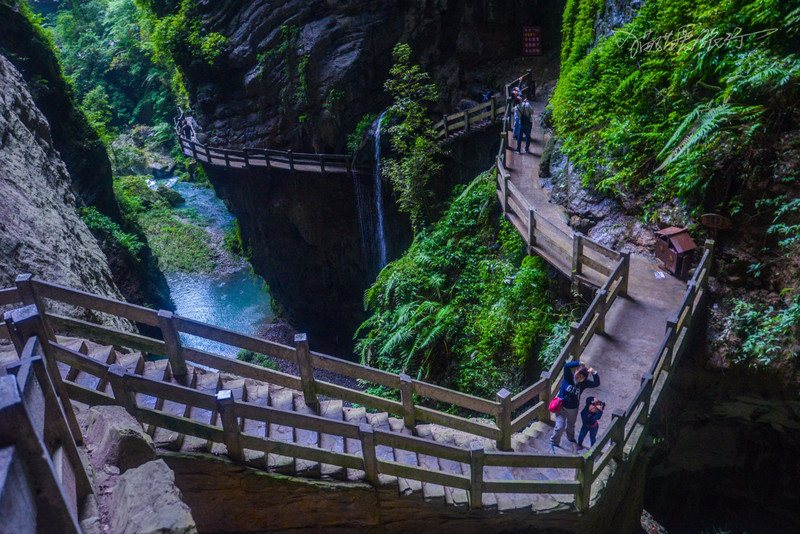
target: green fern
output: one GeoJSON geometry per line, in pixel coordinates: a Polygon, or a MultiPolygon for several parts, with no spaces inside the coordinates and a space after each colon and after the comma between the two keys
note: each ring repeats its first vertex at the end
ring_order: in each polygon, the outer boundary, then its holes
{"type": "Polygon", "coordinates": [[[746,112],[747,108],[740,107],[723,104],[712,107],[708,104],[697,107],[688,114],[662,150],[658,153],[659,157],[667,151],[671,149],[670,153],[655,171],[659,172],[680,158],[692,148],[704,141],[711,138],[728,122],[731,117],[738,116],[746,112]]]}

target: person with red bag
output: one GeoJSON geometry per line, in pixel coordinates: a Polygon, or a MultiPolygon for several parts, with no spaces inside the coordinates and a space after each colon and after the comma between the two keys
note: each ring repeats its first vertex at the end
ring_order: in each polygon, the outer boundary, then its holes
{"type": "Polygon", "coordinates": [[[591,367],[587,368],[583,362],[569,362],[564,365],[562,382],[557,396],[563,400],[560,408],[555,414],[555,425],[551,437],[551,450],[555,455],[555,446],[561,447],[561,438],[566,430],[567,439],[573,446],[574,452],[577,452],[575,437],[575,423],[578,415],[581,393],[586,389],[600,386],[599,374],[591,367]]]}

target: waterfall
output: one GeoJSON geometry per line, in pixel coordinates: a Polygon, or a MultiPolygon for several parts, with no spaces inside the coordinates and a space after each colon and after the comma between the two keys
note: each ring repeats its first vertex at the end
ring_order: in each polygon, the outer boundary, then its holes
{"type": "Polygon", "coordinates": [[[384,223],[384,212],[380,160],[381,148],[380,144],[381,134],[381,122],[387,111],[383,111],[376,121],[375,134],[375,170],[374,174],[376,214],[377,214],[377,227],[378,265],[380,271],[387,263],[386,242],[384,223]]]}
{"type": "Polygon", "coordinates": [[[374,237],[376,233],[372,207],[373,205],[371,198],[372,189],[371,185],[368,181],[363,179],[362,174],[353,169],[352,171],[361,240],[362,250],[366,270],[370,279],[374,279],[378,269],[376,265],[374,237]]]}
{"type": "Polygon", "coordinates": [[[383,185],[380,166],[380,123],[386,112],[383,112],[374,124],[375,169],[371,176],[353,171],[353,177],[361,238],[362,249],[367,273],[371,280],[375,278],[379,272],[387,263],[387,250],[385,232],[383,197],[383,185]]]}

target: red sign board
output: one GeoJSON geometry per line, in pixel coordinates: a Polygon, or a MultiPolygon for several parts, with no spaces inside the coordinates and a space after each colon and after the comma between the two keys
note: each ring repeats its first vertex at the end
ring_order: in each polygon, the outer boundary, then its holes
{"type": "Polygon", "coordinates": [[[523,54],[527,56],[536,55],[541,55],[541,27],[523,27],[523,54]]]}

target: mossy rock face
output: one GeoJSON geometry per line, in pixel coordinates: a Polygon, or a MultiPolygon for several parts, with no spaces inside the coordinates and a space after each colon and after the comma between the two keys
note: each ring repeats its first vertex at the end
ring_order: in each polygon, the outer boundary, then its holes
{"type": "Polygon", "coordinates": [[[173,208],[185,203],[185,198],[181,194],[174,190],[163,185],[159,185],[156,192],[170,204],[173,208]]]}

